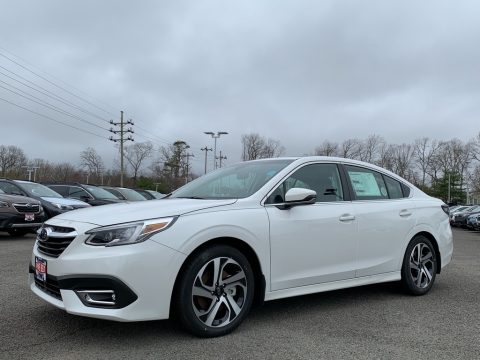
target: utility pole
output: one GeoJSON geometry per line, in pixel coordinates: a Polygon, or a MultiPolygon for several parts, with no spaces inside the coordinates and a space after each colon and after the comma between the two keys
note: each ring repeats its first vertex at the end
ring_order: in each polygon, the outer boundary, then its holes
{"type": "Polygon", "coordinates": [[[186,170],[185,183],[188,183],[189,169],[189,159],[190,157],[194,157],[194,154],[186,153],[186,154],[182,156],[186,158],[186,170]]]}
{"type": "Polygon", "coordinates": [[[211,135],[212,138],[214,138],[214,158],[213,160],[214,170],[217,168],[216,163],[216,159],[217,155],[216,151],[217,145],[217,140],[221,135],[225,135],[229,133],[227,132],[222,132],[220,131],[216,133],[212,132],[204,132],[204,134],[211,135]]]}
{"type": "Polygon", "coordinates": [[[448,204],[452,203],[451,202],[451,175],[449,171],[448,178],[448,204]]]}
{"type": "Polygon", "coordinates": [[[124,112],[121,110],[120,122],[115,122],[111,119],[109,123],[115,126],[120,126],[120,130],[115,130],[112,128],[110,128],[110,132],[114,133],[116,135],[120,134],[120,138],[115,138],[112,136],[108,139],[114,142],[120,142],[120,158],[121,162],[120,175],[120,186],[123,187],[124,163],[124,152],[123,150],[124,146],[124,142],[129,141],[135,141],[130,134],[128,137],[123,136],[127,133],[135,133],[131,127],[127,129],[124,128],[125,125],[134,125],[133,121],[130,119],[125,123],[123,117],[124,112]]]}
{"type": "Polygon", "coordinates": [[[29,165],[27,166],[22,166],[22,168],[26,168],[26,172],[28,173],[28,181],[31,181],[31,177],[32,173],[34,173],[34,177],[33,181],[35,182],[36,174],[37,169],[39,169],[39,166],[33,166],[29,165]]]}
{"type": "Polygon", "coordinates": [[[222,156],[222,151],[220,151],[220,154],[218,158],[219,160],[219,166],[221,169],[222,165],[222,160],[226,160],[227,158],[226,156],[222,156]]]}
{"type": "Polygon", "coordinates": [[[213,151],[213,149],[212,148],[208,148],[206,145],[205,148],[201,148],[200,150],[203,151],[205,151],[205,173],[204,171],[205,175],[207,171],[207,157],[208,151],[213,151]]]}

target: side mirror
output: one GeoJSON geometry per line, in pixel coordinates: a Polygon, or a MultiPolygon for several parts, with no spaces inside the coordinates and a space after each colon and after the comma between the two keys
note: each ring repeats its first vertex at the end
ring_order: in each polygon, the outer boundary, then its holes
{"type": "Polygon", "coordinates": [[[313,204],[316,202],[317,195],[315,191],[309,189],[301,188],[290,188],[285,195],[285,203],[286,209],[293,206],[313,204]]]}

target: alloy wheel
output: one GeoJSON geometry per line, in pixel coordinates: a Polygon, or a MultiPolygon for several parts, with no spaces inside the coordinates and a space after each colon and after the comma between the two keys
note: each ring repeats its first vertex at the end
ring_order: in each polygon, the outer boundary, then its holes
{"type": "Polygon", "coordinates": [[[244,307],[247,296],[247,278],[244,270],[240,264],[231,258],[225,257],[216,257],[205,264],[196,275],[192,289],[192,303],[195,314],[200,321],[207,326],[219,328],[229,324],[241,313],[244,307]]]}
{"type": "Polygon", "coordinates": [[[410,258],[410,273],[412,280],[416,287],[423,289],[429,286],[432,280],[434,272],[435,267],[434,262],[434,254],[431,248],[427,244],[423,243],[417,243],[414,247],[411,253],[410,258]]]}

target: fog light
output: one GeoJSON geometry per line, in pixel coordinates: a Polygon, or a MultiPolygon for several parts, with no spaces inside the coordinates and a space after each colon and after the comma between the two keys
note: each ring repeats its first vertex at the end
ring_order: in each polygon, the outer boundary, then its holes
{"type": "Polygon", "coordinates": [[[116,306],[116,293],[112,290],[75,290],[76,294],[85,305],[100,306],[116,306]]]}

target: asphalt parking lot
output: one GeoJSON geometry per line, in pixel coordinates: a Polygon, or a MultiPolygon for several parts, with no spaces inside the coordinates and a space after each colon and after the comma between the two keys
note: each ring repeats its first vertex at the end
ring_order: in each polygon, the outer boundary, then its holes
{"type": "Polygon", "coordinates": [[[120,323],[79,317],[67,314],[41,301],[27,288],[27,272],[34,235],[16,239],[0,232],[0,359],[95,359],[99,358],[118,359],[311,359],[480,359],[480,233],[454,229],[455,249],[454,260],[437,278],[434,288],[428,295],[421,297],[405,296],[396,284],[384,284],[331,292],[269,302],[252,313],[237,331],[227,337],[212,339],[198,339],[182,332],[170,321],[159,321],[136,323],[120,323]]]}

